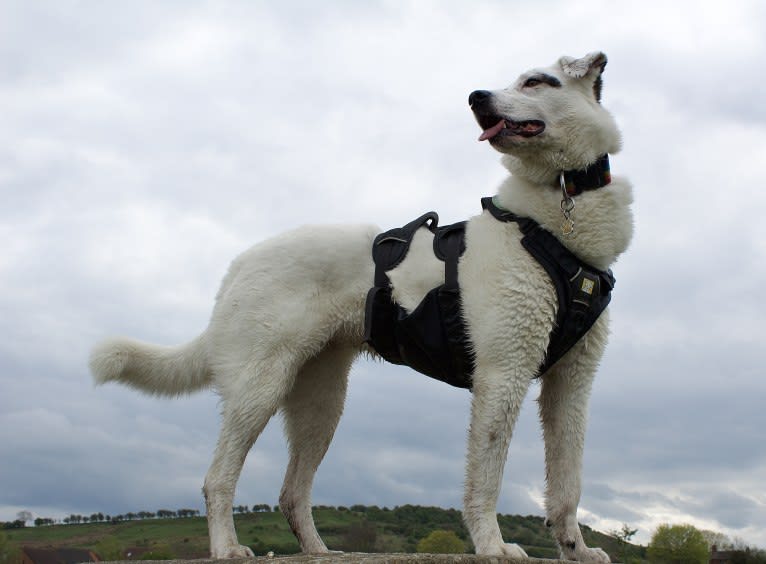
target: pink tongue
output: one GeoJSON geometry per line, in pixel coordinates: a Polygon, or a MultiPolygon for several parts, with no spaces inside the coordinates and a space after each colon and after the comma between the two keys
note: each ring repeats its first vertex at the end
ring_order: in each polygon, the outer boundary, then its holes
{"type": "Polygon", "coordinates": [[[505,128],[505,120],[501,119],[496,125],[492,127],[485,130],[478,139],[478,141],[482,141],[490,139],[497,135],[501,130],[505,128]]]}

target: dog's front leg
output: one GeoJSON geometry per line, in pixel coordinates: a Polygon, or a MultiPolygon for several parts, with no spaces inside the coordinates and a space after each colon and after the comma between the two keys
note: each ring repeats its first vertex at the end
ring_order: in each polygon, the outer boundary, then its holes
{"type": "Polygon", "coordinates": [[[499,556],[526,557],[526,553],[517,545],[504,543],[497,521],[496,508],[509,444],[517,417],[531,380],[531,373],[521,374],[514,371],[510,373],[499,371],[477,371],[474,381],[471,421],[469,433],[464,504],[464,519],[471,536],[477,554],[499,556]]]}
{"type": "Polygon", "coordinates": [[[603,315],[586,337],[577,344],[562,360],[543,376],[539,406],[545,442],[546,472],[546,523],[550,528],[559,546],[562,559],[584,562],[607,563],[611,561],[602,549],[586,547],[577,520],[577,513],[581,492],[581,475],[585,432],[587,423],[588,402],[594,375],[606,341],[607,331],[607,317],[603,315]]]}

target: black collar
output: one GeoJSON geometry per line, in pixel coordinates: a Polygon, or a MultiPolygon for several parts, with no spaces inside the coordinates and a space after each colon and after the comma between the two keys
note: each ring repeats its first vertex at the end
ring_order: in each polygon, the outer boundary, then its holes
{"type": "MultiPolygon", "coordinates": [[[[607,185],[611,182],[610,167],[608,155],[604,154],[593,163],[589,165],[584,169],[576,170],[563,171],[564,180],[566,191],[569,196],[576,196],[580,194],[584,191],[598,189],[607,185]]],[[[557,178],[557,185],[559,181],[557,178]]]]}

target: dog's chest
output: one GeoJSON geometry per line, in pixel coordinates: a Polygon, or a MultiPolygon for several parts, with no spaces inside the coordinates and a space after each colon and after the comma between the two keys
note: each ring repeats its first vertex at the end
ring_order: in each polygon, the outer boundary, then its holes
{"type": "Polygon", "coordinates": [[[482,340],[484,333],[501,331],[507,334],[517,334],[519,325],[539,329],[544,339],[549,334],[555,317],[558,304],[554,285],[542,267],[521,244],[522,235],[516,224],[497,221],[487,213],[470,221],[466,231],[467,248],[460,262],[459,276],[465,321],[475,341],[482,340]]]}

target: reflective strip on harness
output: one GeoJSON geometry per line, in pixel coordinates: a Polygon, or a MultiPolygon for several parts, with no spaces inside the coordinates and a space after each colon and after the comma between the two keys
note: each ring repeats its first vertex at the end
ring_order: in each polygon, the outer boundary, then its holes
{"type": "MultiPolygon", "coordinates": [[[[458,281],[458,261],[465,249],[465,221],[438,228],[438,214],[430,212],[406,225],[380,234],[374,239],[372,252],[375,265],[375,286],[368,292],[365,315],[365,342],[387,361],[408,366],[428,376],[462,388],[471,388],[475,359],[463,319],[458,281]],[[445,283],[429,291],[417,307],[410,313],[393,301],[390,281],[387,273],[404,260],[416,231],[425,226],[434,234],[434,253],[445,265],[445,283]]],[[[530,218],[520,217],[495,205],[491,198],[482,198],[482,206],[500,221],[517,223],[523,235],[521,243],[548,273],[555,287],[559,305],[546,356],[537,373],[541,375],[560,359],[592,326],[609,303],[614,282],[611,271],[600,271],[581,261],[551,234],[530,218]]]]}

